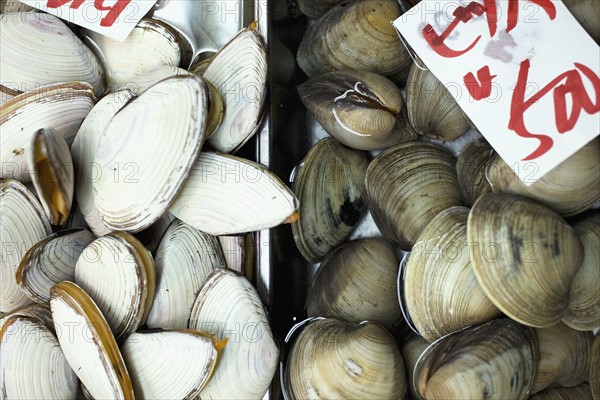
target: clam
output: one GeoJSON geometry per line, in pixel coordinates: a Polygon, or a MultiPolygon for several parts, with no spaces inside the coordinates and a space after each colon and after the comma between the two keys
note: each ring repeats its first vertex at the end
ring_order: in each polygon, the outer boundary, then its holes
{"type": "Polygon", "coordinates": [[[362,399],[401,399],[406,395],[407,384],[405,371],[401,354],[391,334],[378,324],[370,322],[357,325],[333,319],[324,319],[313,322],[304,328],[294,343],[288,359],[285,374],[285,386],[289,399],[306,399],[310,398],[335,399],[351,398],[362,399]]]}
{"type": "Polygon", "coordinates": [[[559,386],[570,387],[578,385],[587,380],[589,371],[589,358],[593,337],[592,333],[573,330],[562,323],[549,327],[535,330],[539,346],[540,356],[537,374],[530,392],[536,393],[550,386],[559,386]]]}
{"type": "Polygon", "coordinates": [[[319,267],[308,291],[306,303],[308,317],[321,316],[330,317],[356,323],[367,320],[380,323],[390,330],[396,327],[403,321],[397,296],[396,279],[398,274],[399,262],[393,245],[385,239],[373,238],[347,242],[339,246],[328,254],[319,267]]]}
{"type": "Polygon", "coordinates": [[[396,20],[401,14],[400,6],[393,0],[368,0],[341,3],[332,8],[307,29],[299,48],[297,55],[298,64],[310,78],[335,70],[356,70],[373,72],[385,76],[398,83],[405,79],[411,62],[410,56],[401,43],[393,26],[390,22],[396,20]]]}
{"type": "Polygon", "coordinates": [[[148,327],[181,329],[187,326],[188,319],[197,294],[206,278],[212,270],[225,266],[225,260],[217,238],[206,233],[199,231],[179,220],[174,220],[167,229],[156,253],[155,263],[156,271],[156,288],[153,302],[147,320],[148,327]]]}
{"type": "Polygon", "coordinates": [[[108,229],[138,232],[150,226],[166,212],[180,190],[200,150],[205,138],[208,107],[207,86],[200,78],[193,76],[178,76],[164,80],[153,86],[115,115],[102,134],[93,162],[100,175],[93,183],[96,207],[108,229]]]}
{"type": "Polygon", "coordinates": [[[364,179],[368,164],[366,153],[346,148],[330,137],[315,144],[297,168],[292,187],[300,202],[298,221],[292,225],[292,231],[296,245],[305,259],[314,262],[320,261],[328,252],[338,245],[349,235],[366,211],[365,190],[364,179]]]}
{"type": "Polygon", "coordinates": [[[82,122],[92,108],[96,100],[91,86],[86,83],[62,83],[41,87],[19,95],[2,105],[0,112],[0,124],[2,143],[2,147],[0,151],[0,160],[2,164],[1,177],[6,178],[12,178],[28,183],[33,166],[29,164],[33,135],[41,128],[52,128],[66,140],[67,144],[71,144],[82,122]]]}
{"type": "Polygon", "coordinates": [[[384,236],[397,243],[405,249],[412,247],[422,230],[439,212],[449,207],[461,205],[461,196],[458,186],[454,158],[440,146],[423,142],[408,142],[393,147],[378,155],[368,167],[365,180],[369,208],[378,227],[384,236]]]}
{"type": "Polygon", "coordinates": [[[122,90],[128,90],[136,96],[140,95],[152,86],[165,79],[176,76],[185,75],[192,75],[189,71],[170,64],[160,64],[152,68],[144,70],[132,77],[123,84],[122,90]]]}
{"type": "Polygon", "coordinates": [[[344,0],[323,0],[319,1],[309,0],[298,0],[297,2],[300,10],[303,14],[311,18],[319,18],[332,7],[339,3],[340,3],[344,0]]]}
{"type": "Polygon", "coordinates": [[[144,73],[161,65],[179,66],[182,59],[182,46],[179,36],[166,24],[158,20],[142,19],[136,26],[125,40],[121,42],[93,31],[86,31],[88,44],[99,53],[106,71],[109,89],[114,92],[120,90],[137,75],[144,73]]]}
{"type": "Polygon", "coordinates": [[[254,261],[254,250],[255,242],[252,234],[245,234],[247,235],[227,236],[219,236],[218,238],[225,260],[226,266],[231,269],[244,275],[250,280],[252,280],[254,261]]]}
{"type": "Polygon", "coordinates": [[[79,207],[75,201],[74,201],[71,209],[71,213],[67,222],[63,227],[65,229],[76,229],[74,228],[90,229],[79,207]]]}
{"type": "Polygon", "coordinates": [[[167,212],[160,218],[148,228],[140,232],[135,235],[136,237],[146,248],[149,251],[154,255],[169,225],[176,219],[171,213],[167,212]]]}
{"type": "Polygon", "coordinates": [[[406,86],[406,98],[408,117],[411,124],[418,134],[441,140],[448,141],[456,139],[464,134],[470,129],[470,125],[461,108],[445,86],[428,70],[423,70],[413,63],[406,86]]]}
{"type": "Polygon", "coordinates": [[[47,303],[50,299],[50,289],[56,284],[65,280],[74,281],[75,266],[79,257],[83,251],[95,238],[92,233],[84,229],[70,229],[61,231],[47,237],[31,247],[23,257],[16,273],[16,281],[28,297],[38,303],[47,303]]]}
{"type": "Polygon", "coordinates": [[[403,293],[405,307],[411,321],[421,336],[431,342],[447,334],[469,326],[492,320],[500,315],[499,311],[487,297],[476,278],[471,265],[467,235],[467,221],[469,210],[464,207],[451,207],[436,215],[418,237],[406,264],[403,274],[403,293]]]}
{"type": "Polygon", "coordinates": [[[593,341],[589,357],[590,364],[589,367],[589,376],[588,380],[593,400],[600,400],[600,335],[596,335],[593,341]]]}
{"type": "Polygon", "coordinates": [[[174,216],[197,229],[213,235],[227,235],[244,233],[273,227],[280,224],[294,221],[298,201],[293,194],[276,175],[259,164],[234,156],[210,152],[202,152],[197,158],[181,191],[169,210],[174,216]]]}
{"type": "Polygon", "coordinates": [[[383,76],[368,72],[358,71],[334,71],[310,79],[298,87],[300,98],[309,111],[327,132],[343,144],[359,150],[370,150],[388,147],[406,140],[410,132],[397,127],[398,119],[404,107],[404,101],[399,88],[391,81],[383,76]]]}
{"type": "Polygon", "coordinates": [[[418,391],[419,398],[428,399],[526,399],[536,374],[539,356],[535,334],[532,329],[518,324],[510,319],[500,319],[454,333],[438,340],[428,347],[417,362],[414,373],[415,385],[418,391]]]}
{"type": "MultiPolygon", "coordinates": [[[[495,155],[494,159],[490,161],[486,170],[486,176],[494,192],[512,193],[532,198],[546,205],[565,217],[576,215],[590,208],[600,200],[600,138],[595,138],[533,184],[526,186],[499,155],[495,155]]],[[[537,168],[534,164],[530,166],[524,165],[523,170],[528,172],[533,171],[537,168]]]]}
{"type": "Polygon", "coordinates": [[[74,165],[76,182],[75,187],[75,196],[80,209],[90,229],[98,236],[106,235],[112,231],[104,223],[101,216],[96,207],[93,187],[93,183],[99,179],[102,172],[98,170],[98,166],[94,161],[95,155],[100,144],[100,138],[112,118],[134,97],[128,89],[114,93],[110,93],[101,99],[91,110],[81,124],[71,147],[71,152],[74,165]]]}
{"type": "Polygon", "coordinates": [[[15,276],[19,264],[29,248],[50,234],[51,226],[39,202],[29,190],[19,182],[12,180],[2,180],[0,191],[0,230],[2,234],[2,252],[0,268],[0,312],[7,313],[32,302],[21,289],[17,283],[15,276]]]}
{"type": "Polygon", "coordinates": [[[595,0],[563,0],[565,5],[590,36],[598,43],[600,43],[600,3],[595,0]]]}
{"type": "Polygon", "coordinates": [[[405,341],[401,350],[402,357],[404,361],[407,373],[408,387],[413,398],[418,399],[418,394],[415,386],[414,385],[414,370],[418,360],[430,344],[429,342],[419,335],[414,335],[405,341]]]}
{"type": "Polygon", "coordinates": [[[571,285],[569,299],[569,307],[562,321],[567,325],[574,329],[581,330],[591,330],[600,327],[600,290],[597,283],[600,282],[600,249],[600,213],[597,212],[588,216],[574,225],[574,227],[583,245],[584,251],[584,255],[583,262],[580,269],[571,285]]]}
{"type": "Polygon", "coordinates": [[[267,78],[267,55],[266,48],[258,31],[256,23],[252,23],[250,27],[242,30],[211,58],[202,77],[214,85],[220,94],[224,105],[222,121],[208,141],[215,150],[228,153],[237,151],[244,144],[257,132],[263,115],[267,90],[266,86],[267,78]]]}
{"type": "Polygon", "coordinates": [[[2,57],[0,64],[0,85],[18,92],[25,92],[35,89],[40,86],[62,82],[87,82],[93,87],[96,94],[101,96],[106,90],[104,72],[100,63],[92,51],[58,18],[50,14],[34,12],[4,14],[0,16],[0,23],[3,28],[0,37],[0,50],[2,57]]]}
{"type": "Polygon", "coordinates": [[[121,346],[121,351],[131,377],[136,399],[193,399],[199,394],[211,377],[217,362],[217,349],[211,338],[200,332],[188,330],[180,331],[158,331],[138,332],[131,335],[121,346]]]}
{"type": "Polygon", "coordinates": [[[32,319],[40,322],[53,333],[55,333],[51,312],[48,304],[44,304],[32,303],[17,309],[0,318],[0,330],[3,330],[5,323],[9,322],[14,317],[22,317],[32,319]]]}
{"type": "Polygon", "coordinates": [[[116,342],[103,315],[92,299],[75,283],[64,281],[52,287],[50,304],[54,323],[57,332],[62,332],[57,336],[60,346],[72,370],[76,373],[89,395],[97,399],[135,399],[130,377],[116,342]]]}
{"type": "Polygon", "coordinates": [[[53,225],[65,225],[70,215],[74,189],[74,179],[73,164],[69,147],[64,138],[51,129],[40,129],[35,133],[32,141],[29,164],[32,166],[31,177],[38,196],[46,214],[53,225]]]}
{"type": "Polygon", "coordinates": [[[120,340],[139,328],[145,321],[150,310],[155,290],[155,278],[154,263],[150,254],[137,239],[127,233],[117,232],[97,239],[87,246],[77,261],[75,269],[75,283],[87,292],[103,313],[116,339],[120,340]]]}
{"type": "Polygon", "coordinates": [[[489,161],[494,158],[495,153],[492,148],[485,139],[479,139],[468,144],[463,148],[458,157],[456,165],[458,180],[465,205],[471,206],[477,199],[483,195],[492,191],[492,189],[485,175],[485,171],[489,161]]]}
{"type": "Polygon", "coordinates": [[[0,374],[2,378],[2,399],[76,399],[79,381],[66,359],[55,335],[43,322],[34,318],[17,315],[7,317],[0,331],[0,341],[2,345],[2,362],[0,366],[0,374]]]}
{"type": "Polygon", "coordinates": [[[277,367],[279,352],[273,337],[259,296],[245,277],[225,268],[218,268],[211,273],[205,281],[197,296],[192,309],[189,321],[189,328],[211,333],[219,340],[227,339],[227,345],[220,355],[218,367],[206,386],[200,393],[200,397],[206,399],[227,398],[231,399],[248,398],[262,398],[268,389],[277,367]]]}
{"type": "Polygon", "coordinates": [[[588,399],[593,398],[588,384],[584,383],[577,386],[567,388],[559,387],[554,387],[546,389],[528,398],[531,400],[575,400],[588,399]]]}
{"type": "Polygon", "coordinates": [[[521,323],[535,327],[547,327],[558,323],[567,311],[571,284],[581,265],[583,258],[583,247],[575,232],[557,213],[530,199],[507,194],[494,194],[490,193],[479,198],[475,203],[469,215],[467,225],[467,238],[470,243],[471,261],[478,281],[488,297],[504,314],[521,323]]]}
{"type": "Polygon", "coordinates": [[[0,0],[0,14],[6,14],[11,13],[22,12],[35,11],[36,9],[20,1],[16,0],[0,0]]]}

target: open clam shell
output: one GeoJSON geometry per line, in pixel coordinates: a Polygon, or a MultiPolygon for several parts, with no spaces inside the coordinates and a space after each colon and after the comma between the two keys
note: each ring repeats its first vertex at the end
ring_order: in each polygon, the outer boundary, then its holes
{"type": "Polygon", "coordinates": [[[593,341],[590,353],[589,359],[590,363],[589,370],[589,376],[588,381],[590,385],[590,390],[592,394],[592,398],[595,400],[600,400],[600,335],[596,335],[593,341]]]}
{"type": "Polygon", "coordinates": [[[100,139],[109,122],[133,97],[133,93],[127,90],[123,90],[114,93],[110,93],[101,99],[91,110],[81,124],[71,147],[71,153],[74,165],[76,183],[75,188],[75,194],[78,205],[90,229],[98,236],[106,235],[112,231],[104,223],[101,216],[96,207],[93,183],[99,179],[100,172],[94,161],[95,155],[100,144],[100,139]]]}
{"type": "Polygon", "coordinates": [[[468,241],[473,244],[470,247],[472,263],[477,280],[490,300],[509,317],[529,326],[538,327],[547,327],[555,324],[561,320],[568,308],[570,287],[581,265],[583,258],[583,247],[576,233],[558,214],[546,207],[528,198],[506,194],[494,194],[490,193],[479,198],[475,203],[468,217],[467,228],[468,241]]]}
{"type": "Polygon", "coordinates": [[[467,242],[467,221],[469,210],[464,207],[450,207],[434,217],[419,236],[410,254],[404,273],[404,301],[411,320],[421,336],[431,342],[447,334],[466,327],[491,320],[499,316],[500,312],[487,297],[476,278],[471,265],[469,249],[467,242]]]}
{"type": "Polygon", "coordinates": [[[352,148],[363,150],[370,150],[388,147],[406,140],[405,134],[406,130],[396,128],[398,118],[404,106],[404,101],[399,88],[390,80],[380,75],[362,71],[335,71],[318,76],[308,80],[298,87],[298,92],[303,103],[327,132],[343,144],[352,148]]]}
{"type": "Polygon", "coordinates": [[[7,313],[32,302],[18,285],[15,276],[17,270],[23,256],[35,244],[51,233],[51,226],[40,204],[33,194],[22,184],[13,180],[2,180],[0,192],[0,230],[2,234],[2,254],[0,268],[0,312],[7,313]]]}
{"type": "Polygon", "coordinates": [[[267,78],[267,55],[266,48],[254,22],[250,27],[242,30],[216,53],[211,60],[202,76],[208,81],[212,83],[221,95],[224,105],[223,119],[215,132],[211,135],[209,142],[214,149],[227,153],[236,151],[257,132],[263,115],[267,90],[266,86],[267,78]]]}
{"type": "Polygon", "coordinates": [[[2,377],[2,398],[9,399],[76,399],[79,381],[66,359],[55,335],[44,323],[36,319],[19,315],[8,316],[0,331],[0,341],[2,345],[2,363],[0,363],[0,373],[2,377]]]}
{"type": "Polygon", "coordinates": [[[166,212],[180,190],[200,150],[205,138],[208,110],[207,85],[197,76],[178,76],[164,80],[153,86],[115,115],[103,133],[94,160],[101,175],[93,183],[95,195],[95,203],[103,221],[109,229],[139,232],[152,224],[166,212]]]}
{"type": "MultiPolygon", "coordinates": [[[[600,138],[596,138],[587,144],[545,175],[539,180],[529,186],[525,185],[506,162],[497,154],[488,164],[485,174],[494,192],[511,193],[531,198],[553,209],[564,217],[572,216],[581,213],[600,201],[600,138]]],[[[535,165],[531,166],[525,165],[522,170],[529,172],[535,165]]]]}
{"type": "Polygon", "coordinates": [[[65,225],[70,215],[74,189],[74,177],[73,164],[69,147],[64,138],[51,129],[40,129],[34,135],[31,146],[30,159],[29,163],[33,168],[31,172],[31,178],[41,203],[52,225],[65,225]]]}
{"type": "Polygon", "coordinates": [[[62,82],[86,82],[93,86],[97,95],[103,95],[106,90],[103,68],[94,54],[67,26],[64,22],[54,15],[34,12],[4,14],[0,16],[0,23],[3,28],[0,37],[0,51],[2,55],[0,62],[0,85],[19,92],[25,92],[44,85],[62,82]]]}
{"type": "Polygon", "coordinates": [[[400,245],[403,249],[410,249],[426,225],[441,211],[452,206],[458,206],[462,204],[455,167],[456,160],[442,147],[430,143],[420,142],[408,142],[393,147],[378,155],[370,164],[367,170],[365,179],[369,208],[378,227],[384,236],[400,245]]]}
{"type": "Polygon", "coordinates": [[[137,75],[144,73],[161,65],[179,66],[182,58],[182,47],[179,36],[164,23],[157,20],[143,19],[136,26],[125,40],[121,42],[96,32],[86,31],[90,46],[98,51],[106,72],[109,89],[114,92],[122,89],[137,75]]]}
{"type": "Polygon", "coordinates": [[[485,175],[485,171],[489,161],[494,158],[495,152],[485,139],[479,139],[468,144],[463,148],[458,157],[456,165],[457,173],[463,200],[465,205],[470,206],[481,196],[492,191],[492,189],[485,175]]]}
{"type": "Polygon", "coordinates": [[[292,231],[296,245],[306,260],[314,262],[320,261],[328,252],[338,245],[349,235],[366,211],[365,190],[364,179],[368,164],[368,159],[365,153],[347,148],[332,138],[321,139],[314,145],[297,168],[292,187],[300,202],[298,221],[292,225],[292,231]]]}
{"type": "Polygon", "coordinates": [[[550,386],[561,386],[570,387],[578,385],[586,381],[589,375],[589,358],[593,337],[592,333],[573,330],[562,323],[547,328],[535,329],[539,347],[540,355],[538,370],[530,393],[536,393],[550,386]]]}
{"type": "Polygon", "coordinates": [[[575,400],[588,399],[593,398],[588,384],[584,383],[573,387],[566,388],[562,387],[552,387],[544,390],[529,397],[530,400],[575,400]]]}
{"type": "Polygon", "coordinates": [[[569,306],[567,312],[562,320],[564,323],[574,329],[581,330],[591,330],[600,327],[600,290],[597,283],[600,282],[600,249],[600,212],[595,212],[574,225],[574,227],[579,236],[584,248],[584,257],[583,262],[579,271],[572,282],[569,297],[569,306]]]}
{"type": "Polygon", "coordinates": [[[57,337],[63,352],[69,364],[89,393],[93,398],[102,399],[116,398],[121,399],[135,399],[130,377],[114,337],[100,310],[86,292],[74,283],[65,281],[58,284],[52,288],[50,302],[54,324],[57,332],[63,332],[57,337]]]}
{"type": "Polygon", "coordinates": [[[220,246],[216,237],[195,229],[179,220],[174,220],[166,231],[156,253],[155,263],[156,269],[156,288],[153,302],[147,320],[148,328],[168,328],[179,329],[186,328],[195,298],[205,279],[213,269],[225,267],[225,260],[220,246]]]}
{"type": "Polygon", "coordinates": [[[88,293],[103,313],[117,341],[129,335],[144,323],[148,314],[154,297],[155,285],[155,277],[154,264],[150,253],[131,235],[122,232],[118,232],[97,239],[84,250],[78,260],[75,269],[75,282],[88,293]]]}
{"type": "Polygon", "coordinates": [[[407,385],[404,364],[399,350],[392,335],[379,325],[371,322],[359,325],[340,321],[335,319],[323,319],[312,323],[303,330],[295,341],[287,362],[285,381],[288,397],[292,399],[324,398],[400,399],[406,395],[407,385]]]}
{"type": "Polygon", "coordinates": [[[397,296],[396,279],[399,267],[399,262],[393,245],[385,239],[373,238],[347,242],[341,245],[328,254],[319,267],[308,291],[306,303],[308,317],[325,316],[356,323],[367,320],[380,323],[389,329],[397,327],[403,320],[397,296]]]}
{"type": "Polygon", "coordinates": [[[526,399],[536,374],[539,356],[535,334],[532,329],[518,324],[510,319],[500,319],[454,333],[438,340],[428,347],[417,362],[414,373],[415,384],[420,399],[465,399],[480,398],[487,399],[526,399]]]}
{"type": "Polygon", "coordinates": [[[2,164],[1,176],[5,178],[13,178],[27,183],[30,179],[30,171],[34,168],[30,164],[31,145],[34,134],[41,128],[51,128],[64,137],[67,144],[71,144],[82,122],[92,108],[96,100],[90,85],[86,83],[61,83],[57,84],[41,87],[17,96],[3,105],[0,111],[0,126],[2,142],[0,153],[0,160],[2,164]]]}
{"type": "Polygon", "coordinates": [[[121,346],[121,351],[131,378],[135,394],[137,399],[195,399],[211,377],[216,366],[218,353],[211,338],[201,332],[191,330],[173,331],[143,331],[132,334],[121,346]]]}
{"type": "Polygon", "coordinates": [[[213,271],[205,281],[194,303],[189,322],[189,328],[212,333],[218,339],[228,339],[227,345],[220,356],[219,364],[212,377],[200,394],[201,398],[213,399],[220,398],[262,398],[266,392],[276,371],[278,361],[279,351],[273,337],[259,296],[246,278],[226,268],[220,268],[213,271]]]}
{"type": "Polygon", "coordinates": [[[406,86],[406,98],[409,121],[418,133],[433,138],[447,141],[456,139],[466,133],[470,127],[469,123],[462,110],[447,89],[434,75],[431,71],[422,69],[413,63],[406,86]]]}
{"type": "Polygon", "coordinates": [[[257,163],[234,156],[210,152],[202,152],[197,158],[181,191],[169,210],[174,216],[195,228],[213,235],[227,235],[244,233],[273,227],[280,224],[293,221],[298,206],[296,197],[275,174],[257,163]]]}
{"type": "Polygon", "coordinates": [[[39,303],[47,303],[50,299],[50,289],[56,284],[65,280],[73,281],[75,274],[75,266],[80,255],[89,244],[94,241],[95,237],[90,231],[83,229],[70,229],[61,231],[47,237],[31,247],[23,257],[16,273],[16,280],[28,297],[39,303]]]}
{"type": "Polygon", "coordinates": [[[396,20],[401,14],[401,9],[397,2],[392,0],[368,0],[362,1],[345,2],[332,8],[308,28],[297,53],[297,61],[302,70],[310,77],[336,70],[359,70],[372,72],[385,76],[398,83],[405,79],[412,61],[409,55],[401,43],[395,30],[390,21],[396,20]]]}

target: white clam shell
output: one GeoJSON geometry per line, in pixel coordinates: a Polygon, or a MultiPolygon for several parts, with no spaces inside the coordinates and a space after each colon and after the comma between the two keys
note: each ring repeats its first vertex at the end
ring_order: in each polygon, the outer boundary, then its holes
{"type": "Polygon", "coordinates": [[[53,225],[64,225],[69,218],[74,190],[74,175],[73,164],[69,147],[63,137],[51,129],[40,129],[35,134],[32,140],[29,164],[33,166],[30,175],[38,196],[46,214],[53,225]]]}
{"type": "Polygon", "coordinates": [[[135,393],[137,399],[191,399],[196,397],[211,377],[217,363],[217,351],[211,339],[199,332],[188,330],[184,331],[174,331],[142,332],[132,334],[122,346],[121,351],[130,374],[135,393]]]}
{"type": "Polygon", "coordinates": [[[2,247],[0,270],[0,312],[7,313],[32,302],[21,289],[16,282],[15,275],[21,259],[31,246],[50,234],[51,226],[38,201],[32,193],[19,182],[11,180],[1,182],[0,199],[0,227],[2,247]]]}
{"type": "Polygon", "coordinates": [[[0,384],[2,388],[2,399],[55,399],[59,400],[76,399],[79,380],[69,365],[54,334],[44,323],[36,319],[20,316],[9,316],[0,333],[0,341],[2,345],[2,363],[0,363],[0,384]]]}
{"type": "Polygon", "coordinates": [[[241,31],[215,55],[202,76],[213,84],[221,94],[225,109],[222,122],[209,140],[210,144],[217,150],[228,153],[237,150],[255,134],[259,127],[263,113],[266,94],[267,66],[266,49],[256,29],[246,28],[241,31]]]}
{"type": "Polygon", "coordinates": [[[161,65],[168,65],[177,66],[181,63],[182,50],[177,38],[173,32],[163,23],[159,21],[146,19],[140,21],[124,41],[120,42],[98,33],[90,31],[85,32],[92,43],[88,43],[97,49],[101,55],[102,61],[106,70],[108,84],[111,91],[116,91],[122,89],[135,76],[161,65]]]}
{"type": "Polygon", "coordinates": [[[47,237],[30,248],[23,258],[16,273],[17,282],[29,298],[38,303],[47,303],[50,299],[50,289],[56,284],[65,280],[73,281],[75,272],[75,265],[82,252],[96,237],[89,231],[84,229],[73,229],[71,230],[64,230],[47,237]]]}
{"type": "Polygon", "coordinates": [[[96,208],[93,187],[93,182],[98,179],[98,170],[94,160],[95,155],[100,143],[100,139],[102,134],[115,114],[119,111],[133,98],[133,94],[127,90],[108,94],[95,105],[83,121],[71,146],[71,153],[74,165],[76,182],[75,189],[75,195],[79,208],[91,230],[98,236],[102,236],[111,232],[102,221],[101,216],[96,208]]]}
{"type": "Polygon", "coordinates": [[[124,86],[124,88],[131,91],[134,95],[138,96],[157,83],[163,80],[174,76],[185,75],[191,75],[191,72],[173,65],[165,65],[161,64],[151,69],[146,70],[132,77],[124,86]]]}
{"type": "Polygon", "coordinates": [[[0,151],[0,161],[2,165],[1,178],[13,178],[23,182],[29,182],[32,167],[29,162],[32,138],[36,131],[41,128],[52,128],[65,139],[68,144],[72,143],[79,127],[84,119],[92,108],[96,100],[91,86],[85,83],[62,83],[46,86],[21,94],[3,105],[0,111],[0,133],[2,144],[0,151]]]}
{"type": "Polygon", "coordinates": [[[134,399],[134,394],[130,378],[123,359],[115,340],[101,312],[89,296],[78,286],[71,282],[61,282],[52,288],[50,302],[53,320],[56,331],[61,333],[58,337],[63,352],[70,366],[75,372],[90,395],[97,399],[134,399]]]}
{"type": "Polygon", "coordinates": [[[93,52],[58,18],[50,14],[31,12],[5,14],[0,16],[0,23],[2,30],[0,37],[0,51],[2,55],[0,62],[0,84],[10,89],[22,92],[28,91],[40,86],[54,83],[75,81],[86,82],[93,86],[98,95],[102,95],[106,89],[103,69],[93,52]]]}
{"type": "Polygon", "coordinates": [[[231,399],[251,398],[258,399],[263,397],[269,386],[277,368],[279,352],[271,332],[264,310],[257,293],[247,279],[228,269],[216,269],[206,280],[196,299],[190,318],[189,328],[214,333],[218,339],[227,338],[228,342],[220,358],[218,367],[210,381],[201,393],[201,398],[206,399],[226,398],[231,399]]]}
{"type": "Polygon", "coordinates": [[[130,235],[120,233],[109,235],[99,238],[90,244],[82,253],[77,262],[75,269],[75,282],[88,293],[103,313],[114,335],[117,340],[130,334],[143,324],[154,294],[154,267],[150,255],[145,249],[139,250],[133,243],[141,246],[137,240],[130,235]]]}
{"type": "Polygon", "coordinates": [[[217,238],[208,234],[195,229],[179,220],[174,220],[166,231],[157,251],[155,260],[156,272],[156,289],[153,303],[148,316],[147,325],[151,328],[171,328],[176,329],[185,328],[196,296],[206,278],[212,270],[225,266],[225,260],[217,238]]]}
{"type": "Polygon", "coordinates": [[[245,235],[219,236],[218,239],[224,255],[227,267],[246,276],[251,280],[249,276],[253,271],[252,270],[254,259],[254,239],[252,234],[247,234],[245,235]]]}
{"type": "Polygon", "coordinates": [[[171,207],[170,212],[183,221],[200,230],[215,235],[231,235],[265,229],[287,222],[293,217],[298,205],[296,197],[275,174],[258,164],[238,157],[210,152],[203,152],[198,157],[181,192],[171,207]]]}
{"type": "Polygon", "coordinates": [[[167,79],[155,85],[116,114],[102,135],[94,160],[100,175],[94,182],[95,202],[105,224],[109,229],[139,232],[158,220],[168,209],[182,186],[203,144],[208,114],[208,88],[201,78],[193,76],[179,76],[167,79]]]}

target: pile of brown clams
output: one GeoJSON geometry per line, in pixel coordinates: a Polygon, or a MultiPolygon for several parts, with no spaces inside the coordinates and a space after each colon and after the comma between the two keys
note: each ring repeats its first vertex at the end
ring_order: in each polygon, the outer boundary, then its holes
{"type": "Polygon", "coordinates": [[[143,19],[123,43],[70,26],[54,16],[23,7],[19,2],[2,1],[0,41],[1,139],[0,227],[2,246],[0,277],[1,399],[223,399],[262,398],[270,386],[278,364],[279,352],[258,293],[244,274],[252,261],[250,233],[295,220],[298,200],[291,190],[269,170],[254,162],[232,155],[258,131],[264,111],[267,79],[267,51],[255,22],[241,31],[201,66],[183,64],[183,46],[172,27],[155,19],[143,19]],[[249,99],[231,89],[250,86],[256,91],[249,99]]]}
{"type": "MultiPolygon", "coordinates": [[[[403,13],[395,0],[298,1],[301,11],[311,19],[297,54],[297,62],[308,78],[297,90],[309,114],[331,137],[317,141],[296,168],[291,187],[300,201],[297,220],[291,226],[299,253],[310,263],[320,263],[308,288],[306,308],[309,319],[295,326],[288,336],[292,345],[286,359],[282,386],[286,399],[345,398],[384,399],[600,399],[600,150],[600,138],[596,138],[531,186],[526,186],[474,128],[442,83],[413,62],[390,23],[403,13]],[[380,234],[370,238],[352,234],[370,214],[380,234]]],[[[589,15],[600,15],[600,2],[595,1],[565,2],[594,38],[598,38],[600,24],[589,15]]]]}

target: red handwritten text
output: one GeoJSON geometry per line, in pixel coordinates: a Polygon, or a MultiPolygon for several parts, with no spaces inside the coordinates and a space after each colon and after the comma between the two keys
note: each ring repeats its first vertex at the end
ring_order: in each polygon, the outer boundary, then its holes
{"type": "MultiPolygon", "coordinates": [[[[109,7],[104,5],[104,0],[94,0],[94,7],[100,11],[109,11],[106,16],[102,18],[100,25],[104,27],[108,27],[112,26],[119,16],[131,1],[132,0],[118,0],[113,6],[109,7]]],[[[83,4],[85,0],[48,0],[47,5],[48,8],[58,8],[72,1],[72,2],[69,8],[74,9],[78,9],[83,4]]]]}

